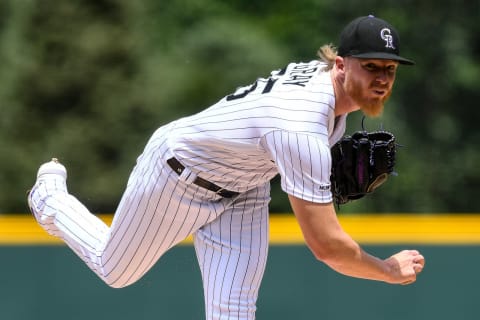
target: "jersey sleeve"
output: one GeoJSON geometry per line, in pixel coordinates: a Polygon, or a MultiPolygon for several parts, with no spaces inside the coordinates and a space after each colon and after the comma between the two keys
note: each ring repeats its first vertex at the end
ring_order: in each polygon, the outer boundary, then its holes
{"type": "Polygon", "coordinates": [[[275,163],[281,178],[281,187],[284,192],[291,195],[304,200],[319,203],[328,203],[333,200],[331,190],[330,174],[331,170],[331,156],[328,141],[317,136],[280,130],[274,131],[265,136],[264,147],[271,156],[271,160],[275,163]]]}

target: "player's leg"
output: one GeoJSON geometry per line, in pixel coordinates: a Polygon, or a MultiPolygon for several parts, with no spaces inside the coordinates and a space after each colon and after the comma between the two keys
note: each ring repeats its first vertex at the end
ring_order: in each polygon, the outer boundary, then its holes
{"type": "Polygon", "coordinates": [[[50,162],[43,165],[39,168],[37,181],[30,192],[28,198],[30,209],[32,213],[43,228],[50,234],[62,238],[68,243],[73,243],[76,241],[81,241],[82,245],[73,247],[74,251],[79,255],[85,257],[86,262],[91,268],[95,268],[96,253],[100,250],[109,233],[108,226],[95,216],[91,214],[76,198],[67,193],[66,178],[67,174],[64,166],[55,159],[50,162]],[[72,216],[63,214],[65,212],[75,212],[75,225],[71,224],[72,216]],[[83,226],[78,229],[77,226],[83,226]]]}
{"type": "Polygon", "coordinates": [[[110,231],[110,236],[102,253],[102,273],[105,281],[111,286],[120,287],[131,284],[143,276],[158,260],[165,252],[183,240],[203,225],[214,219],[220,210],[213,210],[209,202],[218,197],[212,192],[200,187],[180,181],[178,175],[165,162],[170,156],[167,146],[162,143],[157,152],[161,153],[150,155],[149,148],[138,161],[115,215],[110,231]],[[152,162],[156,163],[155,167],[151,167],[152,162]]]}
{"type": "Polygon", "coordinates": [[[198,230],[194,236],[196,252],[202,274],[204,290],[205,306],[207,320],[218,319],[254,319],[259,287],[265,270],[268,248],[268,221],[269,185],[242,194],[232,202],[220,216],[212,222],[198,230]]]}
{"type": "Polygon", "coordinates": [[[205,197],[210,200],[213,196],[205,189],[183,183],[165,162],[168,151],[166,144],[167,128],[162,128],[152,136],[130,177],[126,190],[117,209],[111,227],[107,226],[74,197],[68,194],[65,182],[66,175],[56,172],[40,175],[29,196],[29,201],[32,212],[43,227],[52,234],[62,238],[96,274],[110,286],[121,287],[133,283],[149,270],[165,251],[179,242],[201,226],[215,218],[211,206],[205,204],[205,197]]]}

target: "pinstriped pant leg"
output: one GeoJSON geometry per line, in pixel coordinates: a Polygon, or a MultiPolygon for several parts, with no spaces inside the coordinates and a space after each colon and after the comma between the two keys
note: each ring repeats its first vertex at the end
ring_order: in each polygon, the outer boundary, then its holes
{"type": "Polygon", "coordinates": [[[123,287],[133,283],[143,276],[167,250],[216,217],[216,212],[208,202],[216,197],[213,193],[202,188],[179,181],[178,175],[165,164],[169,151],[166,141],[167,127],[159,130],[153,135],[139,159],[131,175],[123,196],[117,209],[111,227],[107,226],[74,197],[67,192],[65,186],[60,186],[57,180],[49,180],[35,188],[32,198],[33,207],[42,209],[43,214],[39,219],[42,225],[49,233],[62,238],[73,251],[108,285],[114,287],[123,287]]]}
{"type": "Polygon", "coordinates": [[[202,200],[201,195],[209,192],[202,188],[185,184],[178,180],[178,176],[170,168],[163,166],[161,176],[155,179],[160,182],[151,188],[144,189],[138,197],[134,191],[128,189],[124,196],[128,200],[122,203],[116,213],[116,220],[112,223],[111,236],[102,254],[103,278],[110,286],[122,287],[133,283],[142,277],[158,260],[168,250],[183,240],[203,225],[209,222],[214,216],[208,203],[202,200]]]}
{"type": "Polygon", "coordinates": [[[31,193],[32,209],[35,216],[40,225],[50,234],[63,239],[66,243],[77,255],[81,257],[92,270],[97,271],[97,265],[98,253],[108,237],[109,231],[108,226],[102,221],[94,215],[79,201],[73,196],[68,194],[64,180],[56,178],[43,178],[34,188],[31,193]]]}
{"type": "Polygon", "coordinates": [[[218,218],[195,233],[195,248],[203,280],[206,316],[207,320],[234,319],[250,320],[255,318],[256,304],[260,284],[264,273],[268,250],[268,222],[269,184],[241,195],[232,202],[218,218]]]}
{"type": "Polygon", "coordinates": [[[166,139],[166,132],[168,128],[163,128],[155,133],[145,149],[131,175],[126,188],[116,212],[110,230],[110,235],[101,253],[101,278],[109,285],[113,287],[122,287],[132,284],[143,276],[160,258],[164,253],[201,227],[216,218],[216,212],[208,202],[218,196],[203,188],[181,181],[176,173],[166,164],[166,160],[171,156],[166,139]]]}

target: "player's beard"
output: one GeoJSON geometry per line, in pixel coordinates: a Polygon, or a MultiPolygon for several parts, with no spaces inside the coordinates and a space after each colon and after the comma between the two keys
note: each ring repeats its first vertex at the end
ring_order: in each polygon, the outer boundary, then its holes
{"type": "Polygon", "coordinates": [[[350,79],[346,79],[345,84],[346,90],[349,95],[354,102],[360,106],[360,110],[366,115],[370,117],[378,117],[383,113],[384,105],[390,96],[392,92],[391,88],[385,87],[379,88],[381,87],[377,85],[371,84],[367,90],[364,89],[361,82],[351,78],[350,79]],[[370,96],[367,94],[376,88],[388,91],[382,96],[370,96]]]}

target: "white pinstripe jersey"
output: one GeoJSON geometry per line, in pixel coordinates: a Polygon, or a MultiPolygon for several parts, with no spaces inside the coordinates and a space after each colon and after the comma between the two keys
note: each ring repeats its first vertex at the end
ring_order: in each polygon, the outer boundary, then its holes
{"type": "Polygon", "coordinates": [[[331,168],[330,145],[338,140],[344,134],[346,116],[341,116],[336,122],[334,117],[335,99],[330,73],[321,71],[325,65],[317,60],[306,63],[292,63],[282,70],[273,71],[268,79],[259,78],[253,84],[237,89],[235,93],[225,97],[214,105],[199,113],[175,121],[168,139],[171,151],[186,167],[196,174],[229,190],[242,192],[266,183],[279,173],[281,177],[281,187],[287,193],[309,201],[324,203],[332,201],[330,186],[330,172],[331,168]]]}

